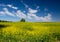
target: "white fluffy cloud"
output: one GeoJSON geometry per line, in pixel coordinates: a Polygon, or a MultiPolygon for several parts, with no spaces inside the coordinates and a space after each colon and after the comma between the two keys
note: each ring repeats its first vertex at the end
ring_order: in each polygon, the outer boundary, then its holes
{"type": "Polygon", "coordinates": [[[51,21],[52,17],[51,19],[51,14],[48,13],[48,15],[43,17],[37,17],[35,18],[41,21],[51,21]]]}
{"type": "Polygon", "coordinates": [[[28,8],[29,13],[37,13],[38,10],[33,10],[35,9],[28,8]]]}
{"type": "Polygon", "coordinates": [[[42,21],[51,21],[52,17],[51,19],[51,14],[48,13],[48,15],[42,18],[42,21]]]}
{"type": "Polygon", "coordinates": [[[51,21],[52,17],[51,19],[51,14],[49,14],[46,16],[42,17],[38,16],[35,14],[31,14],[27,15],[31,18],[28,19],[32,19],[33,17],[33,20],[40,21],[51,21]]]}
{"type": "Polygon", "coordinates": [[[26,14],[24,14],[21,10],[17,10],[16,15],[21,18],[26,18],[26,14]]]}
{"type": "MultiPolygon", "coordinates": [[[[0,15],[5,15],[5,14],[10,16],[15,16],[20,18],[25,18],[25,19],[34,20],[34,21],[51,21],[52,20],[52,17],[51,16],[52,16],[50,13],[47,14],[47,16],[37,16],[38,9],[35,10],[35,9],[31,9],[31,8],[29,8],[27,5],[24,6],[28,9],[28,11],[26,15],[23,11],[20,10],[17,10],[16,12],[13,13],[9,11],[8,8],[3,8],[4,11],[0,11],[0,15]],[[14,14],[16,14],[14,15],[14,14]],[[27,7],[28,7],[28,8],[27,7]]],[[[19,9],[18,8],[11,5],[9,3],[8,5],[0,5],[0,6],[7,6],[14,9],[19,9]]],[[[46,11],[47,9],[45,9],[46,11]]],[[[39,7],[36,7],[39,8],[39,7]]]]}
{"type": "Polygon", "coordinates": [[[4,11],[0,11],[0,15],[5,15],[14,16],[14,14],[10,12],[9,12],[7,8],[3,8],[4,11]]]}
{"type": "Polygon", "coordinates": [[[5,5],[7,6],[14,9],[18,9],[18,8],[12,5],[8,4],[9,5],[5,5]]]}
{"type": "Polygon", "coordinates": [[[4,15],[5,13],[2,11],[0,11],[0,15],[4,15]]]}
{"type": "Polygon", "coordinates": [[[4,6],[2,7],[6,6],[9,7],[13,9],[18,9],[18,7],[16,7],[10,4],[4,5],[6,4],[0,4],[0,6],[4,6]]]}
{"type": "Polygon", "coordinates": [[[5,14],[12,16],[14,16],[14,14],[10,12],[9,12],[7,8],[3,8],[5,14]]]}
{"type": "Polygon", "coordinates": [[[51,21],[52,17],[51,19],[51,14],[49,13],[48,12],[47,16],[41,17],[42,16],[37,16],[36,14],[38,10],[29,9],[28,17],[29,16],[28,18],[31,19],[33,19],[37,21],[51,21]]]}

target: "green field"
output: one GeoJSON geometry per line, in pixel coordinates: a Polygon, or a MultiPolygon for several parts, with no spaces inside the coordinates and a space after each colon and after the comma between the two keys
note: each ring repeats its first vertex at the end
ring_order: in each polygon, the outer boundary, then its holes
{"type": "Polygon", "coordinates": [[[60,22],[0,22],[0,42],[60,42],[60,22]]]}

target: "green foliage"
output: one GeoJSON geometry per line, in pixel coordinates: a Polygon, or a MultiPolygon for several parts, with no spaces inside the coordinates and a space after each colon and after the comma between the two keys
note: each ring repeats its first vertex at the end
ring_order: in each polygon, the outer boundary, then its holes
{"type": "Polygon", "coordinates": [[[19,21],[24,22],[25,22],[25,19],[23,18],[19,21]]]}

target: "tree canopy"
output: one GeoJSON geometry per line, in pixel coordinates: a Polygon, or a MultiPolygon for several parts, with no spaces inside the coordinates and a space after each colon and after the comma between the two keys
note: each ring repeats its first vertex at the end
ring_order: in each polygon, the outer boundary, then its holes
{"type": "Polygon", "coordinates": [[[21,22],[25,22],[25,19],[23,18],[19,21],[21,22]]]}

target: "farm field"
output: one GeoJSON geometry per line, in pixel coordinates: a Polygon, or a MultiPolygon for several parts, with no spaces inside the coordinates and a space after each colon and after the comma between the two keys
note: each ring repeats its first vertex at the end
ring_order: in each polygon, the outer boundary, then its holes
{"type": "Polygon", "coordinates": [[[60,22],[0,22],[0,42],[60,42],[60,22]]]}

